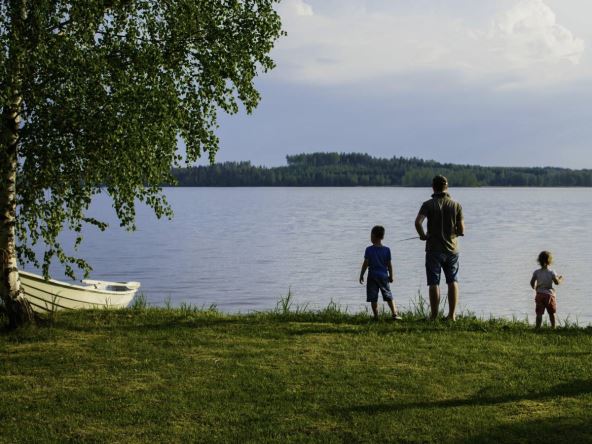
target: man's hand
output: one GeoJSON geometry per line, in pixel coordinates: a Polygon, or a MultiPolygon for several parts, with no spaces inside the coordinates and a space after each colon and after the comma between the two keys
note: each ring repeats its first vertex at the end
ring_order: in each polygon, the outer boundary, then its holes
{"type": "Polygon", "coordinates": [[[389,283],[393,283],[394,281],[394,280],[393,276],[389,276],[388,281],[389,279],[389,283]]]}
{"type": "Polygon", "coordinates": [[[426,217],[426,216],[420,213],[419,213],[416,218],[415,223],[415,228],[419,237],[422,241],[426,241],[427,237],[423,227],[423,222],[425,221],[426,217]]]}
{"type": "Polygon", "coordinates": [[[359,279],[359,283],[363,285],[364,283],[364,277],[362,274],[359,279]]]}

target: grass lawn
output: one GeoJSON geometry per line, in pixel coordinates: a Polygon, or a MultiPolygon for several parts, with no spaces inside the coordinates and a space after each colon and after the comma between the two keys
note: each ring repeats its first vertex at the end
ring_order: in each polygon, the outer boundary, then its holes
{"type": "Polygon", "coordinates": [[[369,321],[367,315],[349,315],[330,309],[316,313],[271,313],[230,316],[211,311],[142,308],[118,311],[71,312],[60,315],[47,325],[12,332],[0,331],[0,442],[461,442],[490,443],[509,442],[592,442],[592,328],[575,328],[535,331],[524,323],[463,318],[454,324],[426,322],[410,315],[403,323],[369,321]]]}

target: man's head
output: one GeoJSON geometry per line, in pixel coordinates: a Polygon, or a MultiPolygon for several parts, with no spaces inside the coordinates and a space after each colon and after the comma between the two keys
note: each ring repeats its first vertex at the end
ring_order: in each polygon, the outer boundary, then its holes
{"type": "Polygon", "coordinates": [[[371,233],[371,242],[374,242],[373,243],[382,241],[384,238],[385,230],[386,229],[382,226],[377,225],[372,228],[371,233]]]}
{"type": "Polygon", "coordinates": [[[446,191],[448,188],[448,182],[447,178],[441,175],[438,175],[433,178],[432,185],[434,192],[439,193],[446,191]]]}

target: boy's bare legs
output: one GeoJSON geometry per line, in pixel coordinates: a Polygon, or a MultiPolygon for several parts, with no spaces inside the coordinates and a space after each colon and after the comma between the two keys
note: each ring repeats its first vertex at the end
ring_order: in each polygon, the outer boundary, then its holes
{"type": "MultiPolygon", "coordinates": [[[[393,301],[386,301],[389,308],[391,312],[391,314],[393,318],[397,315],[397,311],[396,306],[393,301]]],[[[374,319],[378,319],[379,318],[378,309],[378,302],[371,302],[371,305],[373,313],[374,319]]]]}
{"type": "Polygon", "coordinates": [[[440,296],[439,285],[430,285],[429,288],[429,294],[431,313],[430,320],[436,320],[439,312],[440,296]]]}
{"type": "Polygon", "coordinates": [[[537,315],[536,318],[536,327],[537,329],[541,327],[542,323],[542,320],[543,316],[541,315],[537,315]]]}
{"type": "Polygon", "coordinates": [[[452,283],[448,284],[448,291],[449,313],[447,319],[452,321],[456,321],[455,313],[457,302],[458,301],[459,287],[457,281],[452,283]]]}
{"type": "Polygon", "coordinates": [[[374,319],[377,320],[378,318],[378,302],[371,302],[371,306],[373,313],[374,319]]]}
{"type": "Polygon", "coordinates": [[[386,302],[390,309],[392,317],[394,318],[397,314],[396,305],[395,307],[394,301],[390,300],[387,300],[386,302]]]}

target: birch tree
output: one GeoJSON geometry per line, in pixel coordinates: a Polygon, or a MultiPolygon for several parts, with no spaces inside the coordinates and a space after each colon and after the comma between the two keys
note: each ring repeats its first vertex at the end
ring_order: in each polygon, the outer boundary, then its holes
{"type": "Polygon", "coordinates": [[[0,217],[1,297],[12,327],[32,321],[33,315],[20,287],[17,263],[34,262],[47,276],[50,262],[57,258],[72,276],[75,265],[88,272],[89,264],[67,254],[57,235],[65,228],[81,234],[84,224],[91,224],[104,231],[106,223],[86,216],[92,197],[101,192],[108,192],[122,226],[133,230],[136,200],[151,206],[158,217],[171,215],[171,211],[160,189],[160,184],[172,182],[171,167],[196,160],[205,154],[212,162],[219,145],[215,132],[218,112],[236,113],[241,103],[249,113],[257,106],[260,96],[254,85],[255,76],[274,68],[269,52],[282,33],[280,19],[273,6],[280,0],[0,0],[0,217]],[[186,143],[186,159],[178,155],[178,139],[186,143]],[[32,247],[38,243],[46,245],[45,253],[37,257],[32,247]]]}

